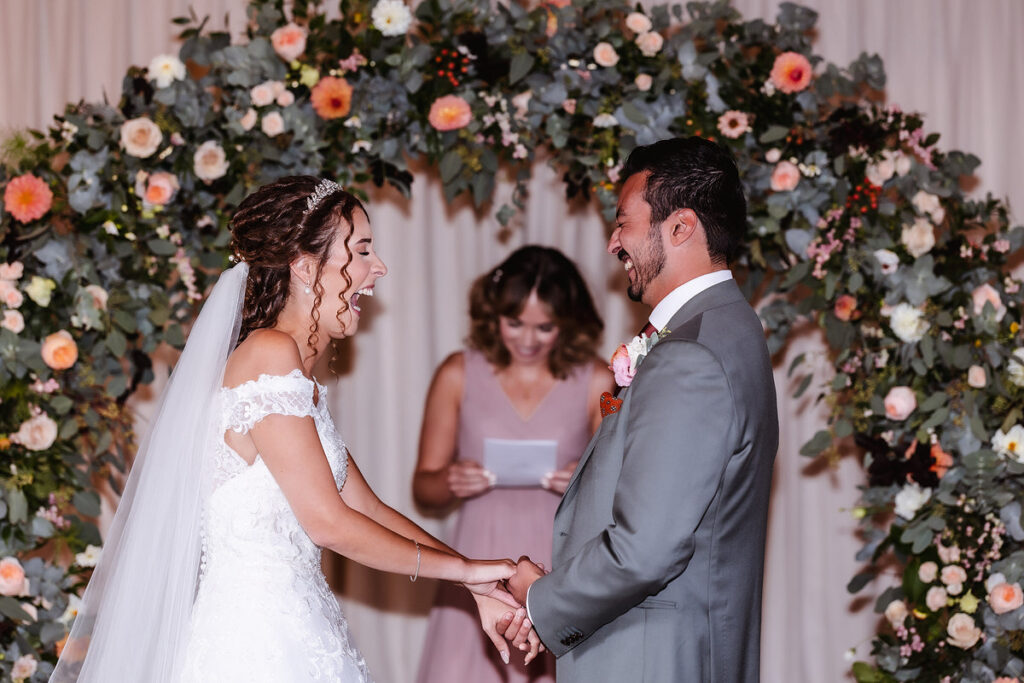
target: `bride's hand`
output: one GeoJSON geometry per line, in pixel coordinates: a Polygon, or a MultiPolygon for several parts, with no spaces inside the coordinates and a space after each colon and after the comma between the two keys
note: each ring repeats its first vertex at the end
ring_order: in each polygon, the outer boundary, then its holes
{"type": "Polygon", "coordinates": [[[467,575],[463,582],[466,588],[476,595],[493,597],[513,607],[519,606],[500,582],[514,575],[516,564],[509,559],[501,560],[467,560],[467,575]]]}

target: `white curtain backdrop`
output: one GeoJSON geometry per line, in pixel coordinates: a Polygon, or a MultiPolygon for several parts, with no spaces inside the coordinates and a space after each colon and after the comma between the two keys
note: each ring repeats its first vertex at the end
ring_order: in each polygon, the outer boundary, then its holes
{"type": "MultiPolygon", "coordinates": [[[[379,252],[390,268],[366,314],[359,335],[345,344],[344,367],[330,398],[340,428],[371,485],[384,500],[437,533],[445,533],[444,521],[419,516],[409,494],[423,400],[434,366],[448,353],[459,348],[467,328],[466,293],[472,279],[520,244],[539,242],[556,246],[574,258],[588,280],[606,322],[603,353],[633,333],[645,312],[626,301],[618,262],[603,252],[608,229],[593,206],[566,204],[559,174],[537,163],[528,207],[515,230],[503,240],[492,212],[476,213],[463,201],[447,207],[437,179],[425,167],[418,170],[411,201],[389,188],[374,192],[370,209],[379,252]]],[[[1024,203],[1024,133],[1016,118],[1024,108],[1024,5],[1017,0],[859,0],[804,0],[820,13],[817,50],[831,61],[846,65],[862,51],[880,53],[888,69],[888,102],[926,114],[927,128],[942,133],[941,146],[973,152],[983,160],[975,190],[1010,198],[1019,221],[1024,203]]],[[[835,463],[813,462],[799,456],[798,449],[823,423],[821,412],[811,401],[790,399],[794,386],[784,376],[790,358],[805,350],[821,355],[821,341],[810,331],[794,340],[776,367],[782,437],[776,465],[765,576],[762,678],[770,683],[843,681],[849,666],[843,652],[855,645],[863,657],[876,622],[869,599],[847,595],[844,585],[859,567],[853,556],[859,546],[850,512],[863,478],[857,460],[848,456],[835,463]]],[[[121,79],[128,64],[146,65],[156,53],[176,50],[170,17],[186,15],[190,6],[219,29],[227,12],[236,34],[244,22],[244,0],[168,0],[158,3],[121,0],[0,0],[0,129],[24,126],[41,127],[70,100],[118,99],[121,79]]],[[[402,683],[413,681],[432,594],[428,582],[411,583],[404,577],[388,577],[338,561],[329,563],[357,640],[379,682],[402,683]]],[[[748,16],[774,17],[776,0],[734,0],[734,5],[748,16]]]]}

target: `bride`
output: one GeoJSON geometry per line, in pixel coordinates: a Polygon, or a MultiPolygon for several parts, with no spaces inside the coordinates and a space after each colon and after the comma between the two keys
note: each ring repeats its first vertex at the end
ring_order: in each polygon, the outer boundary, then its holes
{"type": "MultiPolygon", "coordinates": [[[[332,181],[297,175],[263,186],[242,202],[232,222],[233,247],[241,262],[222,275],[194,326],[132,471],[99,563],[51,681],[245,682],[326,681],[349,683],[370,681],[366,665],[350,638],[346,621],[320,570],[320,548],[325,547],[374,569],[463,583],[476,600],[483,627],[507,663],[509,645],[495,630],[496,621],[511,618],[515,603],[498,583],[515,573],[511,560],[466,560],[381,501],[373,494],[334,426],[326,406],[326,387],[312,377],[312,368],[334,340],[358,331],[361,297],[373,296],[374,282],[388,271],[374,250],[369,218],[360,202],[332,181]]],[[[531,632],[531,658],[540,644],[531,632]]]]}

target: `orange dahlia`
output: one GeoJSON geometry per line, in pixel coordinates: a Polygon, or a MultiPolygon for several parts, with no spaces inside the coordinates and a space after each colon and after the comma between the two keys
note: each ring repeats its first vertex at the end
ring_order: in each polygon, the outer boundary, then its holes
{"type": "Polygon", "coordinates": [[[311,92],[311,100],[313,108],[320,117],[326,119],[332,119],[347,116],[350,111],[353,90],[351,86],[344,78],[328,76],[320,79],[311,92]]]}
{"type": "Polygon", "coordinates": [[[472,118],[470,106],[464,99],[455,95],[449,95],[438,98],[432,105],[428,117],[430,124],[439,131],[448,131],[460,129],[469,124],[472,118]]]}
{"type": "Polygon", "coordinates": [[[20,222],[25,223],[41,218],[52,207],[53,193],[43,180],[29,173],[13,178],[8,184],[4,193],[4,204],[8,212],[20,222]]]}
{"type": "Polygon", "coordinates": [[[812,68],[808,59],[801,54],[791,51],[782,53],[776,57],[770,76],[770,80],[775,87],[785,93],[791,94],[804,90],[810,83],[812,76],[812,68]]]}

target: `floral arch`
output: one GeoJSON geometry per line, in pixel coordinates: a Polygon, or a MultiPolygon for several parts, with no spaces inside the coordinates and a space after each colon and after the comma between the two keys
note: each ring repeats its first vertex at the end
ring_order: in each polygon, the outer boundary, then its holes
{"type": "MultiPolygon", "coordinates": [[[[410,158],[436,163],[448,199],[464,194],[488,210],[499,168],[513,168],[520,182],[510,204],[494,211],[504,225],[523,204],[530,163],[541,150],[564,175],[567,196],[595,197],[606,214],[613,210],[619,165],[632,147],[669,136],[696,134],[714,138],[734,151],[748,192],[750,235],[743,259],[748,293],[772,300],[761,312],[773,350],[780,349],[795,322],[810,319],[823,327],[835,364],[824,393],[831,420],[801,451],[816,457],[852,436],[866,453],[861,513],[865,570],[849,583],[854,592],[873,577],[878,563],[895,562],[904,573],[876,604],[888,623],[875,637],[873,661],[853,666],[859,681],[982,680],[1024,673],[1024,542],[1020,498],[1024,474],[1024,357],[1020,284],[1007,273],[1007,259],[1024,245],[1024,229],[1010,229],[1005,204],[965,199],[958,184],[979,162],[968,154],[939,150],[920,117],[868,103],[886,81],[879,58],[863,55],[846,68],[826,63],[810,49],[815,13],[784,2],[775,23],[745,21],[723,1],[634,11],[619,0],[552,0],[532,10],[480,0],[430,0],[411,13],[399,0],[341,1],[341,18],[328,20],[309,0],[296,0],[286,15],[280,0],[255,0],[244,44],[184,18],[181,52],[127,71],[118,105],[71,104],[47,132],[18,134],[3,143],[0,222],[0,480],[0,670],[5,680],[48,675],[98,551],[96,484],[123,470],[133,437],[125,400],[152,377],[149,355],[163,342],[177,347],[203,293],[227,260],[227,221],[241,198],[266,180],[293,172],[329,175],[350,186],[387,183],[411,192],[410,158]]],[[[808,372],[798,391],[813,386],[808,372]]]]}

